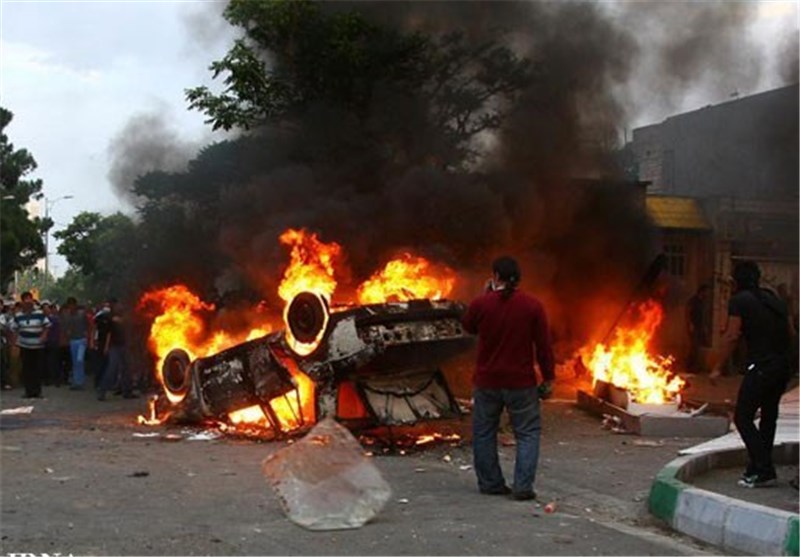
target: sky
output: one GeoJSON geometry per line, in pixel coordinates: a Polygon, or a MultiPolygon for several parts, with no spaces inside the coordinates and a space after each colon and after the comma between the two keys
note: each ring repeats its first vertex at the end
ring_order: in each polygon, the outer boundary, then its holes
{"type": "MultiPolygon", "coordinates": [[[[111,160],[110,145],[132,119],[144,115],[158,114],[173,134],[186,144],[206,144],[223,137],[211,134],[202,114],[188,109],[184,93],[185,88],[213,84],[207,65],[223,56],[232,43],[236,32],[219,15],[225,3],[212,1],[76,1],[0,0],[0,104],[15,114],[7,133],[16,147],[29,149],[39,165],[32,177],[42,179],[55,231],[62,229],[81,211],[95,211],[107,215],[119,210],[130,213],[132,208],[114,194],[108,177],[111,160]]],[[[747,31],[765,52],[765,73],[754,90],[737,91],[742,96],[780,86],[771,64],[778,31],[798,25],[798,2],[761,2],[757,17],[747,31]]],[[[710,98],[701,91],[689,91],[676,111],[690,110],[729,99],[710,98]]],[[[50,271],[58,277],[67,269],[67,262],[55,252],[58,243],[50,238],[50,271]]],[[[630,127],[657,122],[671,114],[654,111],[641,113],[630,127]]]]}

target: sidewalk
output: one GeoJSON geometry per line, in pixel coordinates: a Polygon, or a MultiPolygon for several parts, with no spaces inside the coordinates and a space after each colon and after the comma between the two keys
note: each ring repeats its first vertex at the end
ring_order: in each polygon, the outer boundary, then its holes
{"type": "Polygon", "coordinates": [[[746,462],[746,453],[741,439],[735,430],[723,436],[680,451],[681,456],[671,462],[657,475],[650,492],[649,505],[652,513],[670,524],[675,530],[728,550],[761,555],[798,555],[800,548],[798,537],[798,491],[787,483],[797,475],[800,416],[800,390],[796,386],[781,399],[775,446],[775,458],[779,474],[779,486],[767,489],[748,489],[736,487],[735,480],[746,462]]]}

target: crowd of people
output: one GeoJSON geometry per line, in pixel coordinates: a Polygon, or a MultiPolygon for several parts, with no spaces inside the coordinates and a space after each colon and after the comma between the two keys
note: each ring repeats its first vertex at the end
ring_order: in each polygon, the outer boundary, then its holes
{"type": "Polygon", "coordinates": [[[76,298],[70,297],[61,305],[46,300],[36,301],[31,292],[23,292],[19,301],[5,300],[0,307],[0,338],[2,342],[2,352],[0,358],[0,381],[3,390],[11,390],[18,381],[24,388],[23,398],[43,398],[42,385],[60,387],[67,384],[69,389],[78,391],[87,389],[87,377],[92,377],[98,400],[106,400],[108,392],[116,392],[126,398],[137,398],[136,388],[143,390],[145,377],[135,373],[129,363],[126,340],[128,325],[122,304],[112,297],[98,306],[79,304],[76,298]]]}

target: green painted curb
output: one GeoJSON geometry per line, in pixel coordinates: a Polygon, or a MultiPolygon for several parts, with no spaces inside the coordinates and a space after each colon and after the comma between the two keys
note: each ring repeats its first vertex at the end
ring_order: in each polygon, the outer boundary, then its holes
{"type": "Polygon", "coordinates": [[[788,532],[784,546],[784,555],[793,555],[795,556],[800,555],[800,536],[799,529],[800,529],[798,517],[793,517],[789,519],[788,532]]]}
{"type": "Polygon", "coordinates": [[[689,486],[675,477],[681,466],[668,465],[658,473],[655,480],[652,485],[648,500],[651,513],[657,517],[668,522],[671,526],[677,506],[680,493],[689,486]]]}

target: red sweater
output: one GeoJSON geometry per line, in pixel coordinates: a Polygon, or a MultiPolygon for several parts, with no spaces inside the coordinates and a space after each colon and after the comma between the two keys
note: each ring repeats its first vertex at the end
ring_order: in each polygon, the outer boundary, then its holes
{"type": "Polygon", "coordinates": [[[500,291],[483,294],[472,302],[462,320],[465,330],[479,336],[477,362],[473,383],[474,387],[491,389],[504,388],[522,388],[535,386],[534,357],[538,361],[544,380],[554,380],[554,360],[546,313],[540,301],[517,290],[507,299],[503,299],[500,291]]]}

